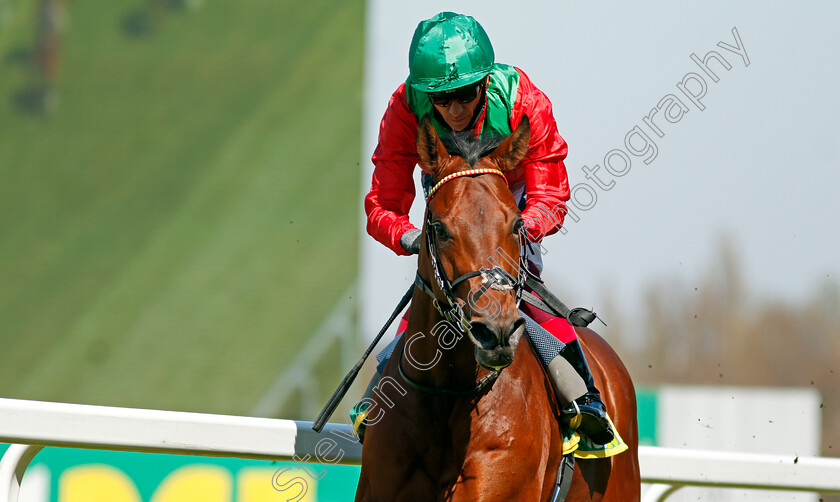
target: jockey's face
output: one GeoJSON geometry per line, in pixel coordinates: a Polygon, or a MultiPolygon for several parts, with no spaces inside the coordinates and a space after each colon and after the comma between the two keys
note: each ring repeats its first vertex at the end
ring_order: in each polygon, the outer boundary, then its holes
{"type": "Polygon", "coordinates": [[[451,98],[446,104],[440,104],[442,100],[436,99],[432,100],[435,108],[440,114],[447,124],[455,131],[462,131],[467,128],[471,121],[476,108],[480,102],[482,94],[484,91],[484,85],[480,84],[472,84],[478,87],[474,97],[471,101],[466,102],[462,99],[451,98]]]}

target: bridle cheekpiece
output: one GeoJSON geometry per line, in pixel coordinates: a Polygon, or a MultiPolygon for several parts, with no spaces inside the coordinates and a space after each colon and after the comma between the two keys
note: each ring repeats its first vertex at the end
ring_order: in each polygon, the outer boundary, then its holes
{"type": "MultiPolygon", "coordinates": [[[[520,248],[517,277],[504,270],[499,266],[466,273],[451,282],[442,267],[435,233],[432,229],[431,213],[429,203],[439,188],[449,181],[460,177],[487,174],[495,174],[506,178],[501,170],[489,168],[480,168],[461,171],[445,176],[430,189],[426,201],[424,237],[437,284],[446,299],[446,306],[439,301],[430,283],[421,277],[418,269],[415,279],[415,285],[431,297],[435,308],[441,316],[455,326],[464,334],[470,334],[470,321],[463,309],[462,304],[455,298],[454,288],[470,278],[481,276],[482,285],[475,297],[476,299],[488,289],[492,289],[513,293],[518,307],[521,298],[528,272],[524,253],[520,251],[527,242],[524,230],[519,230],[520,248]]],[[[411,380],[402,370],[402,352],[398,366],[402,379],[413,387],[424,392],[457,396],[470,395],[479,393],[496,379],[503,368],[494,370],[473,385],[463,389],[442,389],[427,387],[411,380]]]]}
{"type": "MultiPolygon", "coordinates": [[[[437,182],[430,190],[426,199],[427,205],[425,215],[425,238],[429,258],[431,262],[435,277],[435,281],[445,297],[447,305],[441,305],[430,284],[417,273],[415,283],[432,298],[434,306],[440,315],[456,326],[463,333],[468,333],[470,329],[470,324],[461,304],[455,297],[453,289],[466,280],[478,276],[482,276],[482,287],[476,296],[481,296],[488,288],[504,291],[510,291],[515,295],[517,306],[521,298],[521,294],[527,275],[527,266],[525,262],[524,252],[520,254],[516,278],[499,266],[466,273],[451,282],[442,267],[438,249],[437,241],[433,228],[429,204],[437,191],[446,183],[456,178],[486,174],[496,174],[506,179],[502,170],[490,168],[480,168],[460,171],[447,175],[437,182]]],[[[524,231],[520,231],[520,248],[526,243],[524,231]]]]}

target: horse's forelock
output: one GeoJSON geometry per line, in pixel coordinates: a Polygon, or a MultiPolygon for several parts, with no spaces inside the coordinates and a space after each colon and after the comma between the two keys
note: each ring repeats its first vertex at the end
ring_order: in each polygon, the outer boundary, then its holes
{"type": "Polygon", "coordinates": [[[468,132],[456,132],[451,135],[442,137],[440,139],[447,151],[451,156],[456,156],[460,157],[472,167],[482,158],[490,154],[504,141],[505,137],[501,136],[493,136],[485,138],[477,138],[468,132]]]}

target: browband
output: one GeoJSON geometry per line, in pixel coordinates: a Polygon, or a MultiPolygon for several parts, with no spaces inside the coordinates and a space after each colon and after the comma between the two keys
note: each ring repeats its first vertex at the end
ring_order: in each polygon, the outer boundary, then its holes
{"type": "Polygon", "coordinates": [[[479,169],[473,169],[461,171],[447,175],[431,188],[427,197],[427,203],[429,202],[437,190],[445,183],[459,177],[483,174],[496,174],[505,177],[504,173],[501,170],[489,168],[481,168],[479,169]]]}

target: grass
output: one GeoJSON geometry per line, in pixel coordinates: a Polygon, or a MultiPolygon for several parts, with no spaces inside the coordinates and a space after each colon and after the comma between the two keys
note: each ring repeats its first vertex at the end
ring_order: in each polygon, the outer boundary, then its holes
{"type": "MultiPolygon", "coordinates": [[[[139,38],[126,36],[120,25],[133,5],[102,0],[69,3],[57,110],[49,115],[22,113],[9,98],[31,79],[26,68],[7,62],[0,65],[0,163],[0,395],[8,397],[223,413],[247,413],[355,277],[357,260],[363,13],[363,2],[208,1],[196,10],[169,12],[157,19],[153,33],[139,38]]],[[[32,40],[32,22],[17,22],[36,2],[19,1],[17,17],[0,32],[0,51],[10,52],[32,40]]]]}

